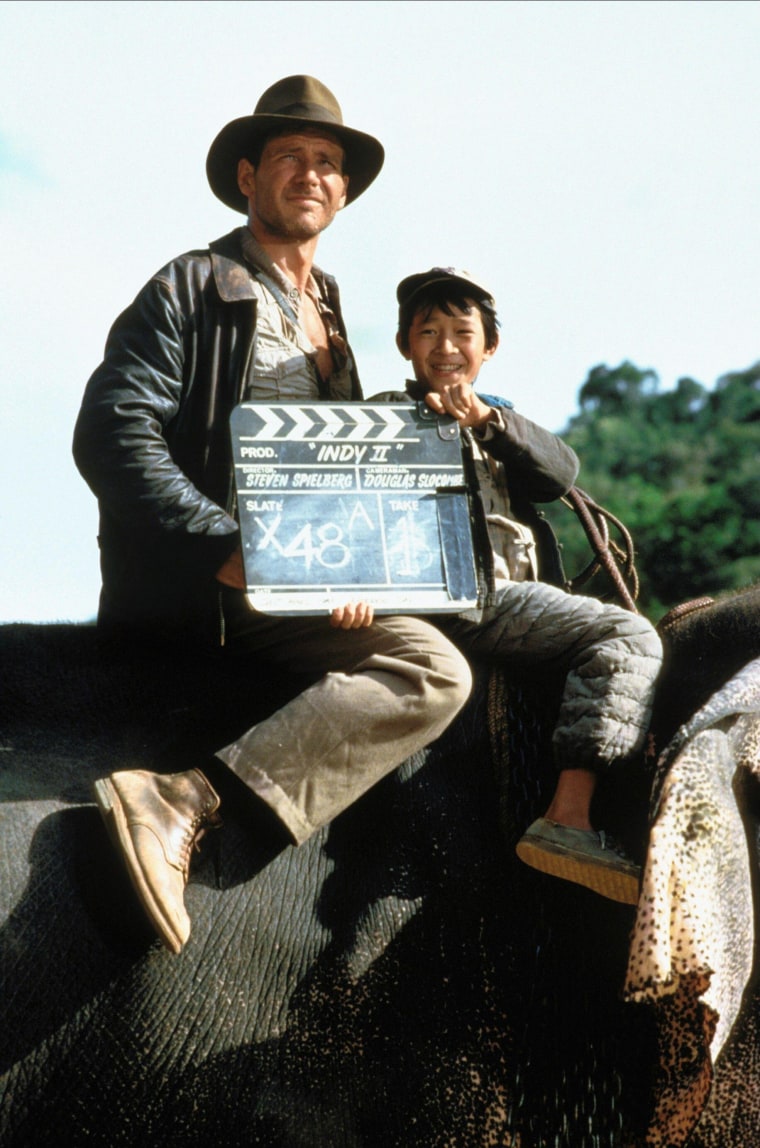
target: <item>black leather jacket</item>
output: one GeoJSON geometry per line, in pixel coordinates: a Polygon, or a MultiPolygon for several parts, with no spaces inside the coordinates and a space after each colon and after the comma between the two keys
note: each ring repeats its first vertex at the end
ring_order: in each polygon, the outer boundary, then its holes
{"type": "MultiPolygon", "coordinates": [[[[78,468],[99,500],[102,588],[98,623],[123,630],[193,634],[214,643],[223,635],[219,585],[213,575],[240,543],[235,507],[229,416],[241,398],[252,366],[257,312],[250,281],[256,270],[243,261],[240,228],[200,250],[176,258],[153,277],[111,327],[103,361],[88,381],[74,434],[74,456],[78,468]]],[[[314,267],[313,274],[322,284],[345,337],[336,281],[314,267]]],[[[352,399],[362,398],[358,375],[352,373],[352,399]]]]}

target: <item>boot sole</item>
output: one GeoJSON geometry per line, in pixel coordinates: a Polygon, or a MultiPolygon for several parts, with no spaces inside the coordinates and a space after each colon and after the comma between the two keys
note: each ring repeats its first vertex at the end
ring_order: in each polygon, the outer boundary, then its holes
{"type": "Polygon", "coordinates": [[[182,948],[182,941],[169,926],[153,896],[149,886],[145,880],[134,848],[121,801],[115,788],[108,779],[100,779],[94,783],[93,790],[96,802],[112,842],[116,847],[124,863],[132,885],[148,918],[165,947],[175,954],[179,954],[182,948]]]}
{"type": "Polygon", "coordinates": [[[515,851],[522,862],[543,873],[581,885],[609,899],[634,906],[638,904],[640,887],[639,876],[624,873],[589,860],[584,860],[547,845],[538,845],[529,840],[519,842],[515,851]]]}

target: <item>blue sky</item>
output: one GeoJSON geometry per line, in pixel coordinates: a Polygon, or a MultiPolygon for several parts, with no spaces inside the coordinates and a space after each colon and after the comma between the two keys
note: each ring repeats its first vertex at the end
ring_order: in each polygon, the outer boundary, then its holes
{"type": "Polygon", "coordinates": [[[386,146],[386,167],[370,190],[343,213],[321,240],[318,260],[340,280],[349,329],[367,394],[399,384],[405,367],[394,346],[395,285],[404,275],[441,263],[467,268],[493,289],[502,319],[502,346],[481,377],[484,387],[512,398],[523,413],[557,431],[576,410],[578,390],[592,366],[629,360],[657,371],[665,390],[686,374],[707,385],[760,359],[760,155],[760,5],[753,0],[556,2],[246,2],[22,2],[0,2],[0,230],[3,246],[3,305],[0,309],[3,575],[0,585],[0,621],[92,618],[98,591],[95,502],[70,461],[70,436],[84,384],[99,360],[109,325],[150,274],[175,254],[204,244],[242,221],[212,196],[203,174],[208,145],[225,122],[251,111],[263,89],[283,75],[309,71],[334,89],[348,124],[377,135],[386,146]]]}

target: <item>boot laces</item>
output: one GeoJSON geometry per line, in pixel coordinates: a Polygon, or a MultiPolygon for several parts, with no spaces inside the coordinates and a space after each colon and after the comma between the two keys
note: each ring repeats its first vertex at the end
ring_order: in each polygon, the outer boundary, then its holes
{"type": "Polygon", "coordinates": [[[218,812],[206,807],[196,814],[189,825],[183,843],[182,867],[186,880],[188,875],[193,853],[201,853],[200,843],[209,831],[222,825],[222,820],[218,812]]]}

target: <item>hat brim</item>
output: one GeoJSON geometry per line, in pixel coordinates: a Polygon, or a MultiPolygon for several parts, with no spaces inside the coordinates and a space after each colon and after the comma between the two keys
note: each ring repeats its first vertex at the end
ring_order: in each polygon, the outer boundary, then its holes
{"type": "Polygon", "coordinates": [[[231,121],[219,133],[210,147],[206,164],[207,177],[212,191],[221,201],[234,210],[248,215],[248,201],[238,187],[237,176],[238,164],[262,137],[276,131],[297,130],[306,126],[310,129],[321,129],[339,139],[346,152],[346,169],[349,179],[345,204],[351,203],[369,187],[381,170],[384,160],[384,148],[377,139],[365,133],[334,123],[274,114],[255,114],[231,121]]]}
{"type": "Polygon", "coordinates": [[[396,291],[397,302],[403,306],[409,304],[423,289],[440,284],[444,284],[452,288],[457,288],[463,292],[465,296],[476,301],[488,299],[494,300],[491,292],[468,278],[455,274],[443,274],[437,275],[431,272],[426,272],[410,276],[400,282],[396,291]]]}

